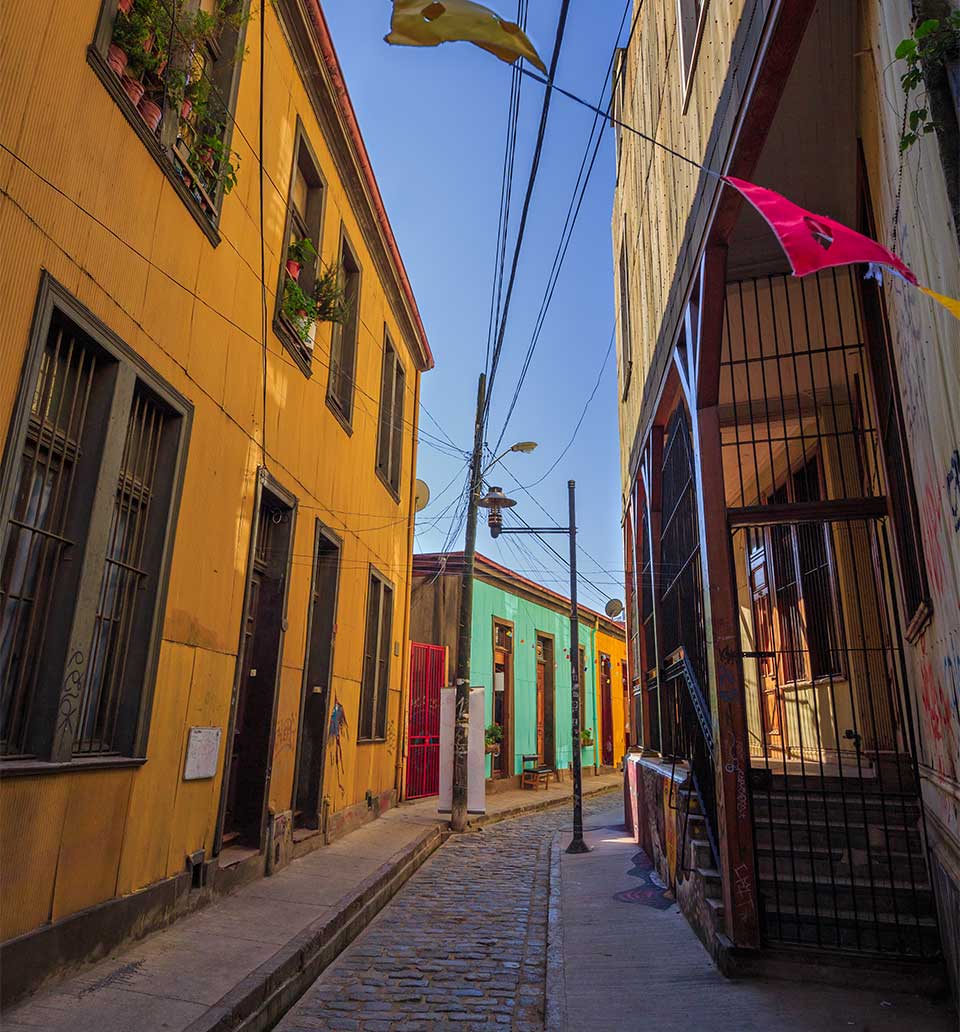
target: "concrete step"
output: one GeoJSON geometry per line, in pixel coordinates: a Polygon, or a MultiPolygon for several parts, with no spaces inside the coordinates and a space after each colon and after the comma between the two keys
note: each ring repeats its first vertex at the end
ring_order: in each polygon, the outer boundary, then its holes
{"type": "Polygon", "coordinates": [[[920,819],[920,804],[915,798],[893,797],[862,797],[855,795],[840,796],[835,794],[760,792],[753,793],[753,808],[758,815],[791,816],[802,819],[806,817],[821,817],[825,814],[836,820],[854,820],[905,825],[912,825],[920,819]]]}
{"type": "Polygon", "coordinates": [[[941,959],[922,959],[914,957],[887,957],[844,950],[769,942],[761,950],[746,950],[735,947],[722,932],[717,938],[717,964],[726,976],[733,978],[767,978],[825,984],[845,988],[854,985],[864,989],[915,994],[937,999],[942,998],[950,989],[945,965],[941,959]]]}
{"type": "Polygon", "coordinates": [[[880,877],[924,888],[928,887],[926,867],[921,856],[903,852],[888,852],[877,849],[836,849],[801,847],[772,849],[758,844],[756,851],[760,878],[816,877],[821,879],[835,876],[861,878],[880,877]]]}
{"type": "Polygon", "coordinates": [[[701,880],[703,885],[706,898],[711,899],[722,899],[722,878],[720,872],[712,867],[696,867],[695,872],[701,880]]]}
{"type": "Polygon", "coordinates": [[[872,922],[875,914],[899,915],[900,919],[913,920],[914,916],[931,917],[936,913],[932,891],[928,887],[916,888],[905,882],[891,882],[875,878],[873,882],[865,878],[846,878],[836,875],[831,879],[818,879],[798,877],[789,878],[782,871],[777,881],[761,876],[760,890],[767,900],[784,909],[808,912],[830,918],[837,912],[850,914],[872,922]]]}
{"type": "Polygon", "coordinates": [[[792,816],[774,816],[755,814],[756,841],[758,848],[775,848],[780,852],[811,848],[824,849],[865,849],[888,850],[894,852],[908,852],[917,857],[922,856],[922,841],[918,825],[896,825],[889,822],[884,826],[857,820],[838,822],[826,820],[822,817],[806,816],[802,819],[792,816]]]}
{"type": "Polygon", "coordinates": [[[783,905],[779,909],[772,899],[764,898],[764,929],[767,937],[772,940],[818,947],[931,959],[940,958],[940,946],[936,922],[932,917],[898,918],[889,912],[872,915],[869,921],[847,910],[827,917],[823,911],[818,915],[810,908],[795,908],[783,905]]]}

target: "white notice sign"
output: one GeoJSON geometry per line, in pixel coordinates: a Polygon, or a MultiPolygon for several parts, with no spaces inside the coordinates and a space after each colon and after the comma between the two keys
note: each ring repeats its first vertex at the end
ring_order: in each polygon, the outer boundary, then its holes
{"type": "Polygon", "coordinates": [[[221,727],[191,727],[189,731],[183,780],[194,780],[214,778],[217,773],[221,732],[221,727]]]}

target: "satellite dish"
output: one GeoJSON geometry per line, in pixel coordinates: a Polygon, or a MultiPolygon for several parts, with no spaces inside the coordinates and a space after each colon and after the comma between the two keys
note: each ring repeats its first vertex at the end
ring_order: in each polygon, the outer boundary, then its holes
{"type": "Polygon", "coordinates": [[[610,599],[605,606],[605,614],[612,619],[616,619],[623,611],[624,607],[622,602],[615,599],[610,599]]]}
{"type": "Polygon", "coordinates": [[[417,513],[423,510],[429,504],[430,498],[430,491],[428,486],[423,480],[417,479],[415,487],[414,508],[417,513]]]}

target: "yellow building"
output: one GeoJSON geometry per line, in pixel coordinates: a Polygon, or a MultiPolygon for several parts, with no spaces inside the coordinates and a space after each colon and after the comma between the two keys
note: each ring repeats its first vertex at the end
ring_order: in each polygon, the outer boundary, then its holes
{"type": "Polygon", "coordinates": [[[631,698],[624,627],[613,621],[598,618],[594,638],[594,649],[596,673],[596,696],[597,732],[595,738],[598,765],[618,766],[633,742],[630,726],[631,698]]]}
{"type": "Polygon", "coordinates": [[[0,909],[5,1001],[47,973],[48,963],[88,960],[131,932],[141,933],[210,893],[255,876],[375,815],[395,801],[406,673],[416,429],[420,376],[433,359],[347,93],[324,17],[316,0],[228,6],[203,0],[201,17],[187,4],[174,25],[158,0],[82,0],[65,13],[51,0],[7,5],[0,48],[0,306],[4,319],[0,406],[7,433],[0,491],[0,707],[3,900],[0,909]]]}

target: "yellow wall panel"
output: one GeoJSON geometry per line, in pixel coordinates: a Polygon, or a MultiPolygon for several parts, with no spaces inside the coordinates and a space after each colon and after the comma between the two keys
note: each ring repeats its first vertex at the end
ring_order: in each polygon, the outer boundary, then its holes
{"type": "Polygon", "coordinates": [[[209,859],[212,849],[219,803],[224,755],[227,748],[227,728],[231,695],[236,664],[235,657],[199,648],[194,651],[192,675],[189,687],[189,701],[176,770],[174,814],[170,824],[169,851],[167,862],[167,875],[172,876],[183,870],[186,856],[199,849],[205,849],[209,859]],[[183,781],[182,776],[186,756],[187,732],[190,727],[222,727],[218,773],[214,779],[183,781]]]}
{"type": "Polygon", "coordinates": [[[53,900],[52,919],[56,920],[110,898],[116,894],[120,849],[123,839],[133,770],[87,772],[70,776],[70,791],[67,803],[53,900]]]}
{"type": "Polygon", "coordinates": [[[0,837],[0,870],[3,874],[0,913],[0,937],[7,939],[23,933],[49,920],[63,824],[70,788],[70,779],[59,777],[25,778],[0,780],[0,817],[3,833],[0,837]]]}
{"type": "Polygon", "coordinates": [[[184,749],[185,721],[193,671],[195,650],[189,647],[165,642],[161,646],[146,764],[136,772],[131,789],[126,831],[123,842],[117,892],[122,895],[139,889],[165,876],[177,786],[182,770],[180,760],[184,749]]]}

